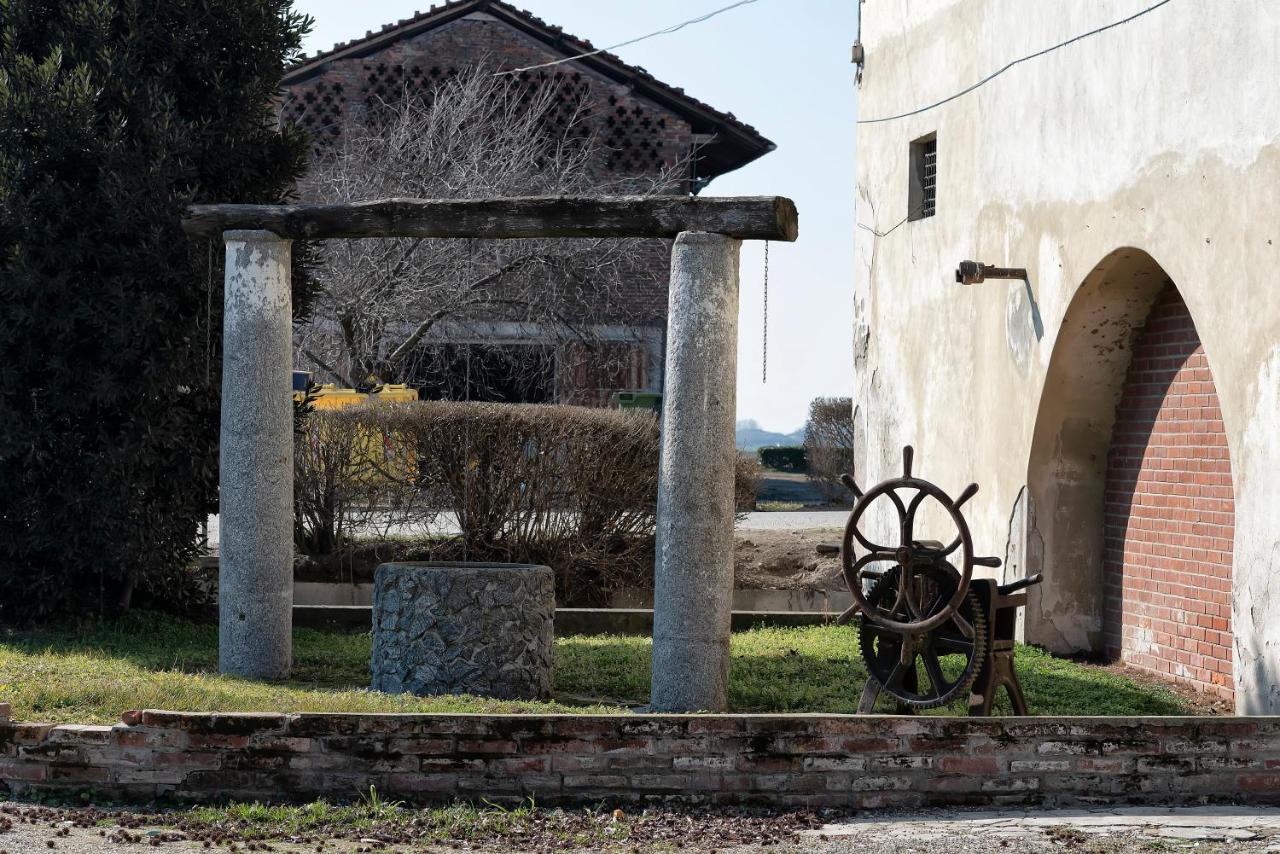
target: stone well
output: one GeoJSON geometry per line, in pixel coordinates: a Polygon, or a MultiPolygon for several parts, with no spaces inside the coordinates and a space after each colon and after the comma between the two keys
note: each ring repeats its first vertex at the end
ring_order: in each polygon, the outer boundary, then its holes
{"type": "Polygon", "coordinates": [[[373,609],[372,689],[389,693],[412,693],[417,695],[466,694],[504,699],[545,699],[551,695],[553,628],[555,606],[553,573],[548,567],[522,564],[421,562],[383,564],[376,570],[373,609]]]}

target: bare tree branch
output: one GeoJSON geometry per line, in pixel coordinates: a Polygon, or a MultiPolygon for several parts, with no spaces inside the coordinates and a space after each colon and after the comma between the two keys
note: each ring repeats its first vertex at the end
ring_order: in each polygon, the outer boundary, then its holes
{"type": "MultiPolygon", "coordinates": [[[[511,323],[538,330],[548,343],[590,342],[594,327],[616,329],[662,322],[660,317],[635,317],[628,290],[662,288],[656,277],[667,249],[662,241],[567,240],[457,241],[426,239],[328,240],[320,249],[319,291],[310,321],[297,329],[299,352],[328,373],[357,381],[406,382],[424,357],[442,341],[440,329],[511,323]]],[[[372,110],[363,127],[348,129],[335,150],[317,158],[300,191],[304,201],[331,203],[390,197],[475,198],[494,196],[660,194],[679,187],[687,165],[684,152],[645,175],[616,175],[604,168],[609,154],[600,139],[602,105],[584,84],[566,85],[558,74],[525,80],[497,76],[480,66],[425,91],[406,92],[401,99],[372,110]]],[[[613,358],[626,358],[626,347],[604,348],[613,358]]],[[[591,364],[603,373],[610,366],[591,364]]]]}
{"type": "MultiPolygon", "coordinates": [[[[410,352],[422,339],[435,323],[448,316],[451,310],[442,310],[433,313],[421,322],[405,340],[390,353],[385,362],[386,369],[396,371],[410,352]]],[[[473,292],[496,282],[525,265],[537,259],[532,256],[526,256],[506,265],[462,288],[466,292],[473,292]]],[[[497,305],[501,302],[493,300],[492,304],[497,305]]]]}
{"type": "Polygon", "coordinates": [[[302,348],[301,352],[309,359],[325,372],[332,376],[336,381],[345,385],[351,385],[350,379],[328,364],[321,358],[316,355],[306,348],[302,348]]]}

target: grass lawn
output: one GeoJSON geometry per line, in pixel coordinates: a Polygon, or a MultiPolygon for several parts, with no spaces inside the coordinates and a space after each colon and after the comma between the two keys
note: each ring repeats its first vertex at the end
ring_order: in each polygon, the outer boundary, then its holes
{"type": "MultiPolygon", "coordinates": [[[[556,703],[508,702],[462,697],[422,698],[367,692],[371,640],[368,636],[296,630],[294,679],[286,683],[261,683],[219,676],[216,672],[216,625],[198,625],[155,614],[133,614],[123,619],[85,628],[0,633],[0,701],[12,702],[14,718],[55,722],[114,723],[124,710],[140,708],[207,711],[493,712],[618,712],[647,701],[651,641],[637,637],[566,637],[556,639],[556,703]]],[[[857,650],[856,629],[832,626],[800,629],[760,629],[733,635],[732,709],[739,712],[854,712],[865,676],[857,650]]],[[[1032,714],[1121,715],[1160,715],[1194,713],[1173,691],[1138,683],[1102,669],[1062,660],[1025,646],[1017,651],[1017,662],[1032,714]]],[[[962,714],[958,704],[932,713],[962,714]]]]}
{"type": "Polygon", "coordinates": [[[757,501],[755,508],[756,512],[798,512],[811,508],[806,503],[799,501],[771,500],[757,501]]]}

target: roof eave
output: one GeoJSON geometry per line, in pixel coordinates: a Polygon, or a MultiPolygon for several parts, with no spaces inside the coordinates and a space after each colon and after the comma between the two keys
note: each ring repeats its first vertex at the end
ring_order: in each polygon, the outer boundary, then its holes
{"type": "MultiPolygon", "coordinates": [[[[682,116],[699,119],[701,125],[691,124],[696,133],[714,132],[721,140],[706,156],[707,181],[738,169],[775,150],[777,146],[748,125],[702,102],[606,52],[574,58],[576,62],[597,73],[628,85],[640,95],[682,116]]],[[[590,44],[566,34],[499,0],[458,0],[396,25],[388,25],[379,33],[356,40],[287,69],[282,79],[284,86],[300,82],[320,74],[330,62],[372,54],[395,42],[438,27],[481,10],[536,39],[566,53],[575,49],[573,43],[591,50],[590,44]]]]}

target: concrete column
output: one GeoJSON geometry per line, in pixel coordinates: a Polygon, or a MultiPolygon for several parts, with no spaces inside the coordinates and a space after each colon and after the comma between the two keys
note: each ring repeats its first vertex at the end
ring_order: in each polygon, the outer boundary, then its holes
{"type": "Polygon", "coordinates": [[[738,297],[740,241],[713,233],[682,233],[674,243],[671,272],[660,473],[657,515],[657,544],[651,708],[656,712],[722,711],[727,708],[730,627],[734,560],[733,544],[738,297]]]}
{"type": "Polygon", "coordinates": [[[256,679],[278,679],[288,677],[292,664],[293,474],[291,378],[291,242],[268,231],[229,231],[225,233],[226,250],[223,344],[224,352],[220,449],[219,670],[224,673],[256,679]]]}

